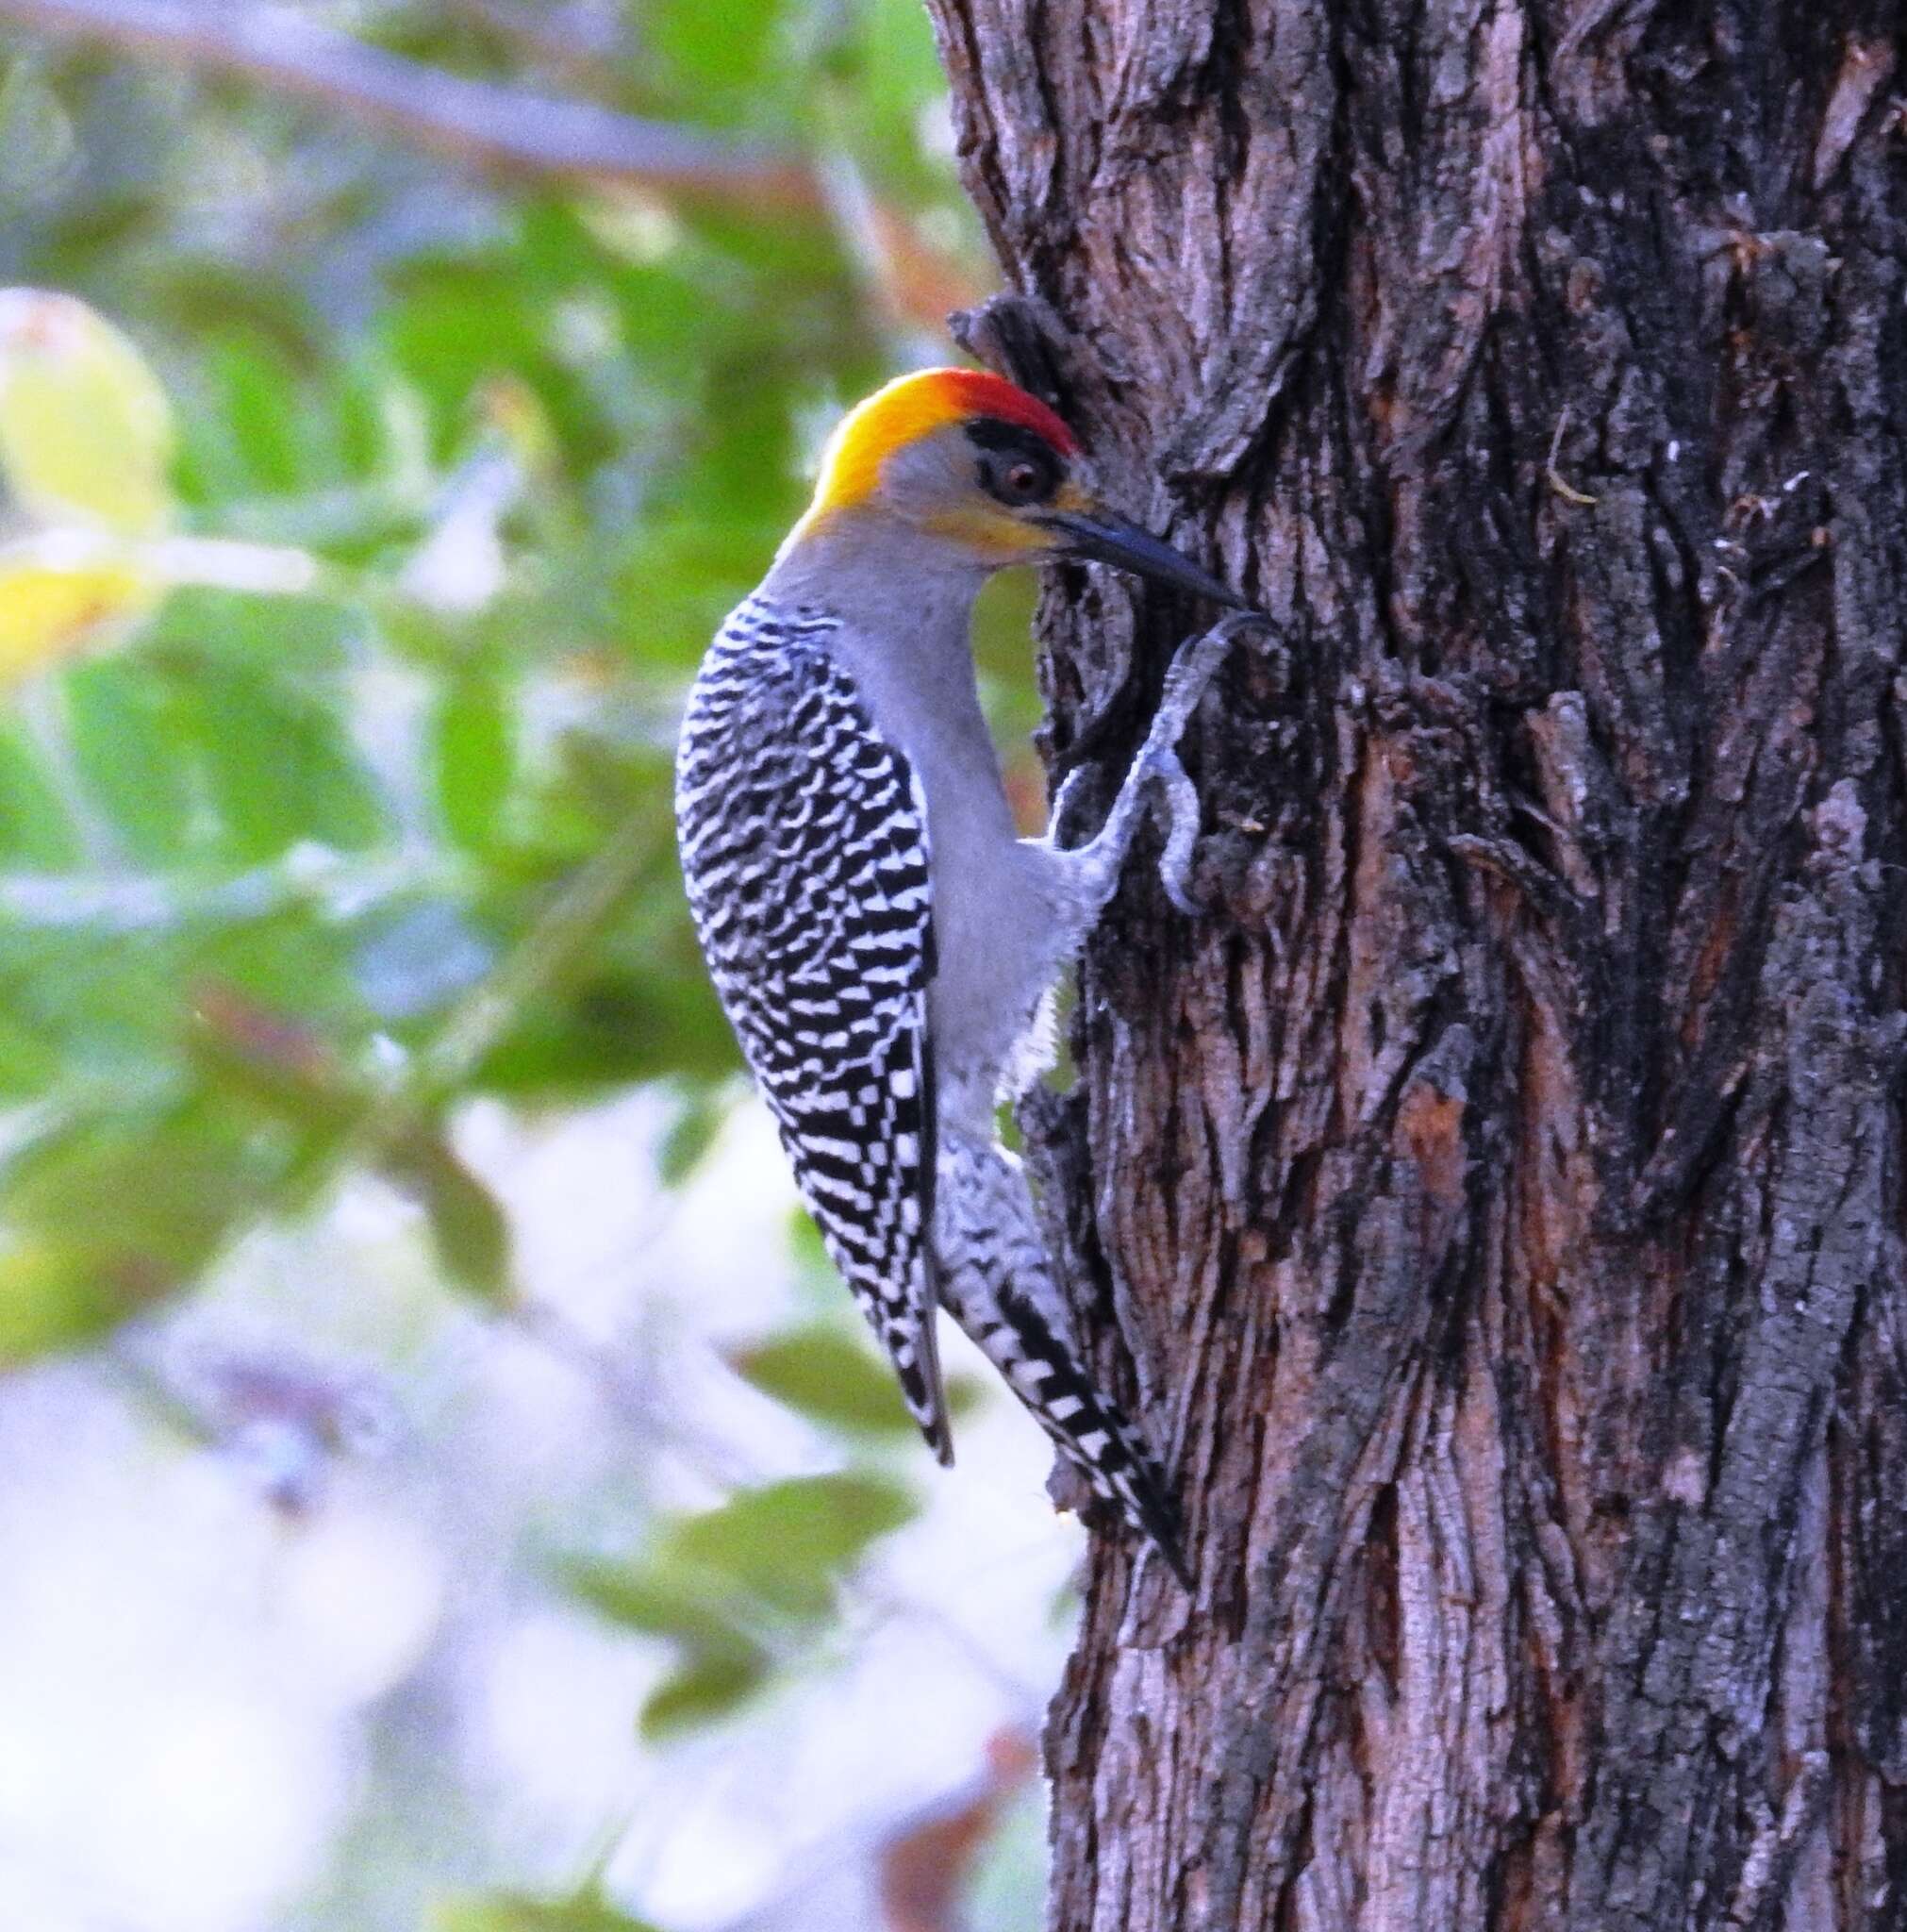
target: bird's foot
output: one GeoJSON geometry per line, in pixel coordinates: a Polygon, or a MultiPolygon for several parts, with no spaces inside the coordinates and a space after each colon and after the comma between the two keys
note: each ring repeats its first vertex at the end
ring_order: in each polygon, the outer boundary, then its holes
{"type": "Polygon", "coordinates": [[[1159,705],[1148,735],[1146,750],[1161,740],[1175,746],[1213,678],[1242,635],[1253,630],[1271,631],[1276,627],[1265,613],[1248,610],[1231,613],[1206,632],[1181,644],[1167,673],[1159,705]]]}
{"type": "MultiPolygon", "coordinates": [[[[1156,791],[1166,842],[1160,864],[1161,880],[1170,903],[1189,917],[1197,908],[1188,889],[1192,855],[1201,824],[1200,797],[1179,757],[1178,744],[1213,678],[1241,636],[1252,629],[1271,629],[1271,621],[1259,612],[1232,613],[1210,630],[1180,645],[1169,669],[1159,702],[1144,741],[1099,833],[1077,855],[1101,904],[1112,893],[1143,812],[1156,791]]],[[[1082,766],[1067,776],[1053,806],[1050,841],[1056,845],[1058,831],[1093,767],[1082,766]]]]}
{"type": "Polygon", "coordinates": [[[1161,821],[1165,841],[1159,863],[1159,878],[1169,899],[1184,916],[1195,916],[1199,909],[1189,891],[1190,865],[1202,817],[1200,797],[1175,748],[1169,748],[1152,755],[1145,765],[1146,775],[1159,788],[1154,808],[1161,821]]]}

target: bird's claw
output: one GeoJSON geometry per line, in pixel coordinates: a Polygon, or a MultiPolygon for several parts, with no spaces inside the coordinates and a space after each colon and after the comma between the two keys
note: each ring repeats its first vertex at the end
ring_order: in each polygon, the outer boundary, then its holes
{"type": "MultiPolygon", "coordinates": [[[[1270,617],[1254,609],[1231,612],[1209,630],[1178,645],[1161,690],[1161,707],[1182,696],[1189,684],[1201,692],[1239,638],[1252,630],[1275,634],[1278,626],[1270,617]]],[[[1128,725],[1136,704],[1135,669],[1129,660],[1095,710],[1075,721],[1072,735],[1056,756],[1057,766],[1069,775],[1098,760],[1128,725]]]]}
{"type": "MultiPolygon", "coordinates": [[[[1156,786],[1159,796],[1155,807],[1166,839],[1159,870],[1162,886],[1172,905],[1186,917],[1200,912],[1187,886],[1201,819],[1201,799],[1178,755],[1178,743],[1212,679],[1241,635],[1248,630],[1276,631],[1272,620],[1254,610],[1231,613],[1206,632],[1181,644],[1173,657],[1146,738],[1099,832],[1078,853],[1094,886],[1093,905],[1101,906],[1115,888],[1132,837],[1149,803],[1148,789],[1156,786]]],[[[1054,799],[1046,843],[1057,850],[1070,807],[1076,803],[1096,765],[1080,764],[1068,774],[1054,799]]]]}
{"type": "Polygon", "coordinates": [[[1233,611],[1204,633],[1183,643],[1176,652],[1166,679],[1166,698],[1169,702],[1174,692],[1188,686],[1201,693],[1241,637],[1252,631],[1276,633],[1277,625],[1267,614],[1254,610],[1233,611]]]}
{"type": "Polygon", "coordinates": [[[1275,629],[1269,618],[1255,611],[1234,612],[1204,633],[1180,646],[1168,672],[1152,730],[1139,758],[1145,775],[1158,786],[1164,808],[1165,844],[1159,866],[1160,880],[1169,899],[1184,916],[1196,916],[1200,908],[1188,890],[1192,858],[1200,828],[1202,808],[1199,795],[1176,749],[1182,735],[1212,678],[1244,631],[1275,629]]]}
{"type": "Polygon", "coordinates": [[[1169,899],[1182,915],[1193,918],[1200,910],[1188,889],[1191,862],[1201,824],[1202,808],[1199,795],[1175,749],[1167,749],[1149,759],[1148,776],[1159,787],[1164,809],[1165,841],[1159,862],[1159,878],[1169,899]]]}
{"type": "Polygon", "coordinates": [[[1077,764],[1068,772],[1054,796],[1048,817],[1048,841],[1055,846],[1060,846],[1070,811],[1089,790],[1089,781],[1100,768],[1090,762],[1077,764]]]}

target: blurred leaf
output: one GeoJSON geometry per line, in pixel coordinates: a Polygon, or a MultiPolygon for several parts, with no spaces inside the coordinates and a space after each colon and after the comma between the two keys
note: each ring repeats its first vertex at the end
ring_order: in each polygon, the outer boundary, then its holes
{"type": "MultiPolygon", "coordinates": [[[[729,1356],[730,1364],[755,1387],[814,1420],[855,1433],[911,1437],[916,1429],[890,1370],[873,1351],[825,1321],[793,1329],[729,1356]]],[[[971,1375],[955,1373],[946,1377],[947,1407],[955,1420],[972,1412],[984,1400],[984,1385],[971,1375]]],[[[836,1287],[832,1266],[822,1256],[820,1265],[829,1272],[831,1292],[836,1287]]],[[[804,1212],[800,1222],[812,1225],[804,1212]]]]}
{"type": "Polygon", "coordinates": [[[197,1062],[224,1085],[286,1118],[332,1137],[349,1131],[376,1103],[378,1096],[367,1082],[352,1074],[313,1027],[274,1010],[228,985],[209,980],[195,991],[190,1043],[197,1062]]]}
{"type": "Polygon", "coordinates": [[[85,304],[67,294],[29,289],[0,290],[0,472],[15,497],[34,515],[54,524],[75,518],[130,536],[156,535],[169,522],[172,502],[168,475],[173,444],[172,413],[163,391],[132,341],[85,304]]]}
{"type": "Polygon", "coordinates": [[[185,1106],[147,1119],[129,1114],[82,1122],[43,1138],[9,1164],[6,1218],[29,1237],[97,1255],[103,1267],[160,1285],[174,1284],[209,1258],[257,1184],[275,1164],[271,1148],[242,1140],[230,1122],[205,1106],[185,1106]]]}
{"type": "Polygon", "coordinates": [[[564,1574],[572,1591],[614,1623],[676,1642],[680,1660],[644,1706],[640,1727],[652,1739],[727,1713],[768,1683],[774,1657],[751,1632],[763,1622],[778,1632],[822,1624],[835,1607],[837,1583],[875,1540],[909,1521],[918,1507],[906,1490],[868,1474],[845,1473],[780,1482],[737,1492],[717,1508],[672,1521],[645,1555],[627,1562],[592,1558],[569,1564],[564,1574]]]}
{"type": "Polygon", "coordinates": [[[156,606],[161,591],[152,576],[128,559],[59,567],[41,560],[41,545],[0,546],[0,690],[49,662],[104,640],[156,606]]]}
{"type": "Polygon", "coordinates": [[[469,1897],[439,1904],[430,1911],[430,1932],[655,1932],[654,1927],[611,1907],[595,1887],[569,1899],[550,1900],[513,1891],[469,1897]]]}
{"type": "Polygon", "coordinates": [[[766,1659],[705,1652],[697,1655],[663,1681],[644,1701],[639,1719],[640,1734],[646,1741],[655,1742],[731,1713],[764,1685],[769,1672],[766,1659]]]}
{"type": "Polygon", "coordinates": [[[166,1113],[83,1120],[44,1135],[13,1158],[7,1169],[6,1221],[0,1235],[0,1361],[81,1342],[174,1291],[208,1261],[268,1182],[274,1150],[241,1139],[230,1122],[204,1104],[177,1106],[166,1113]]]}
{"type": "MultiPolygon", "coordinates": [[[[175,473],[182,496],[217,520],[225,535],[259,541],[326,547],[336,556],[357,558],[380,539],[405,537],[423,507],[431,484],[421,407],[413,391],[369,356],[340,370],[325,370],[318,381],[286,348],[265,346],[266,318],[255,317],[242,341],[224,334],[195,371],[193,392],[182,412],[180,452],[175,473]]],[[[217,329],[229,329],[234,304],[223,300],[217,329]]]]}
{"type": "Polygon", "coordinates": [[[707,1079],[725,1077],[739,1063],[732,1036],[702,972],[663,974],[652,961],[645,971],[597,960],[590,974],[573,986],[550,990],[523,1008],[510,1031],[484,1059],[478,1082],[486,1090],[527,1099],[579,1095],[636,1080],[678,1074],[707,1079]]]}
{"type": "Polygon", "coordinates": [[[705,1579],[693,1577],[646,1558],[625,1561],[591,1557],[573,1560],[563,1567],[563,1581],[572,1593],[607,1620],[644,1634],[675,1639],[695,1649],[748,1659],[760,1656],[760,1645],[727,1620],[726,1607],[713,1601],[705,1579]]]}
{"type": "Polygon", "coordinates": [[[211,801],[233,856],[245,862],[272,858],[301,841],[349,850],[369,845],[382,829],[382,805],[351,743],[343,720],[314,694],[304,692],[274,670],[221,656],[172,659],[182,748],[200,760],[211,801]]]}
{"type": "Polygon", "coordinates": [[[149,864],[183,860],[191,850],[196,813],[205,804],[191,763],[177,756],[181,721],[174,695],[145,664],[102,660],[76,666],[67,676],[64,694],[68,736],[75,765],[94,803],[107,813],[133,858],[149,864]]]}
{"type": "Polygon", "coordinates": [[[502,809],[510,791],[516,762],[513,720],[500,681],[492,675],[473,668],[453,680],[442,692],[436,710],[433,742],[437,800],[446,828],[458,844],[481,852],[496,839],[502,809]]]}
{"type": "Polygon", "coordinates": [[[0,1095],[20,1100],[55,1082],[62,1069],[56,1047],[15,1016],[0,1010],[0,1095]]]}
{"type": "Polygon", "coordinates": [[[883,1435],[911,1435],[915,1427],[891,1372],[867,1350],[832,1326],[817,1324],[787,1332],[730,1357],[734,1366],[752,1385],[816,1421],[855,1431],[883,1435]]]}
{"type": "Polygon", "coordinates": [[[678,1187],[688,1177],[711,1147],[727,1117],[728,1108],[712,1092],[690,1093],[679,1108],[661,1139],[656,1157],[658,1175],[666,1187],[678,1187]]]}
{"type": "Polygon", "coordinates": [[[0,714],[0,860],[11,868],[52,870],[75,863],[80,855],[80,843],[56,783],[28,733],[0,714]]]}
{"type": "Polygon", "coordinates": [[[670,87],[693,94],[701,117],[724,125],[746,121],[761,125],[766,103],[799,77],[782,71],[787,63],[773,57],[793,51],[781,43],[777,31],[782,12],[778,0],[661,0],[645,10],[645,42],[666,63],[670,87]]]}
{"type": "Polygon", "coordinates": [[[717,1508],[674,1522],[659,1541],[657,1561],[664,1566],[678,1563],[717,1575],[765,1603],[796,1617],[824,1616],[833,1605],[836,1583],[878,1538],[903,1525],[917,1513],[918,1504],[901,1485],[868,1474],[847,1473],[786,1480],[737,1492],[717,1508]]]}
{"type": "Polygon", "coordinates": [[[768,1681],[774,1661],[762,1643],[737,1624],[736,1617],[760,1613],[757,1604],[737,1602],[721,1578],[692,1572],[653,1554],[627,1562],[588,1557],[564,1566],[564,1580],[572,1593],[605,1619],[627,1629],[674,1641],[679,1655],[675,1668],[653,1694],[642,1720],[644,1735],[652,1735],[728,1710],[768,1681]]]}
{"type": "Polygon", "coordinates": [[[390,1174],[421,1201],[439,1260],[455,1284],[496,1308],[509,1305],[513,1298],[510,1231],[505,1212],[486,1185],[473,1174],[437,1131],[421,1130],[406,1138],[385,1162],[390,1174]]]}
{"type": "Polygon", "coordinates": [[[136,1275],[114,1272],[96,1251],[77,1241],[31,1241],[0,1244],[0,1370],[16,1367],[41,1355],[86,1345],[139,1309],[145,1298],[136,1275]]]}
{"type": "Polygon", "coordinates": [[[304,407],[296,374],[283,351],[254,328],[217,341],[207,359],[207,378],[217,385],[219,419],[232,445],[240,455],[250,489],[286,493],[336,477],[340,467],[323,445],[321,413],[304,407]]]}
{"type": "MultiPolygon", "coordinates": [[[[222,985],[209,985],[197,993],[194,1042],[200,1061],[226,1083],[303,1131],[305,1149],[285,1160],[279,1172],[288,1180],[323,1178],[323,1162],[384,1108],[402,1108],[406,1103],[350,1072],[317,1034],[222,985]]],[[[418,1202],[425,1215],[439,1261],[454,1284],[496,1307],[512,1299],[510,1230],[504,1210],[485,1183],[472,1172],[445,1138],[439,1122],[400,1117],[394,1129],[376,1136],[384,1174],[418,1202]]]]}
{"type": "MultiPolygon", "coordinates": [[[[551,311],[556,300],[522,253],[499,246],[484,252],[412,262],[396,278],[400,298],[379,321],[383,352],[431,405],[437,455],[444,458],[472,401],[500,375],[511,377],[537,406],[570,455],[599,438],[590,411],[578,406],[575,380],[557,356],[551,311]]],[[[570,263],[572,273],[586,266],[586,256],[570,263]]],[[[570,230],[578,242],[584,240],[579,225],[570,230]]]]}

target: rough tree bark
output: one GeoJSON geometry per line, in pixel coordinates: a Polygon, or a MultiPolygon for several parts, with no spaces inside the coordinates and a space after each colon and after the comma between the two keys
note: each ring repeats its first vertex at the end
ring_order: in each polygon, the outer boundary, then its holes
{"type": "MultiPolygon", "coordinates": [[[[966,177],[1019,294],[973,335],[1086,428],[1115,492],[1254,590],[1285,628],[1285,650],[1242,655],[1202,711],[1190,759],[1205,800],[1204,918],[1182,920],[1137,870],[1082,974],[1079,1092],[1045,1112],[1049,1157],[1084,1177],[1067,1205],[1190,1508],[1199,1594],[1103,1552],[1048,1739],[1060,1932],[1901,1927],[1907,1924],[1907,1290],[1900,1091],[1906,970],[1907,158],[1898,6],[1828,0],[929,0],[954,85],[966,177]]],[[[1190,615],[1081,577],[1042,612],[1058,750],[1130,654],[1153,673],[1190,615]]]]}

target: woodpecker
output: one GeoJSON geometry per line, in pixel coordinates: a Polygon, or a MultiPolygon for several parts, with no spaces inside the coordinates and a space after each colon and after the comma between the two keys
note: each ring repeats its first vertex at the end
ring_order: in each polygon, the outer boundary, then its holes
{"type": "Polygon", "coordinates": [[[1249,608],[1215,576],[1094,499],[1077,440],[1056,413],[1002,377],[937,369],[898,378],[847,414],[826,448],[814,497],[757,590],[728,617],[707,652],[687,705],[677,759],[676,817],[688,903],[711,975],[829,1254],[892,1360],[910,1410],[943,1464],[953,1452],[936,1340],[936,1307],[948,1309],[1098,1496],[1115,1505],[1187,1583],[1172,1502],[1139,1436],[1093,1384],[1053,1274],[1021,1164],[998,1141],[997,1109],[1037,1077],[1043,1007],[1109,899],[1150,797],[1161,794],[1169,824],[1161,875],[1181,907],[1199,804],[1175,753],[1177,741],[1241,620],[1232,620],[1180,651],[1145,742],[1099,834],[1076,850],[1057,842],[1064,793],[1045,838],[1019,837],[976,691],[970,635],[971,606],[987,576],[1006,566],[1063,558],[1101,560],[1223,607],[1249,608]]]}

